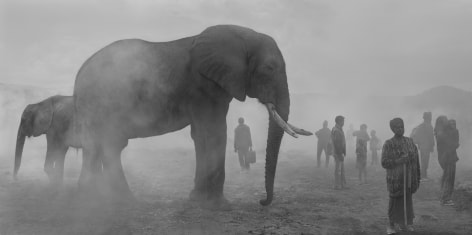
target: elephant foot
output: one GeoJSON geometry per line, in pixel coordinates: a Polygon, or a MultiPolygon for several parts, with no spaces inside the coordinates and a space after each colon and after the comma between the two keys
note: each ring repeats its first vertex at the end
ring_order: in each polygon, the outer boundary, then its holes
{"type": "Polygon", "coordinates": [[[231,204],[225,197],[221,196],[222,197],[214,198],[209,198],[209,200],[206,200],[202,205],[203,208],[211,210],[224,211],[230,211],[233,209],[231,204]]]}
{"type": "Polygon", "coordinates": [[[190,194],[189,198],[191,202],[192,201],[196,202],[203,208],[211,210],[218,210],[227,211],[232,210],[232,208],[231,204],[221,193],[219,194],[214,195],[194,189],[190,194]]]}
{"type": "Polygon", "coordinates": [[[105,180],[103,187],[101,187],[100,191],[103,196],[110,199],[112,202],[121,204],[124,203],[135,202],[137,201],[126,182],[122,182],[114,180],[107,180],[106,182],[105,180]]]}
{"type": "Polygon", "coordinates": [[[77,192],[79,196],[89,197],[99,197],[100,195],[100,191],[103,185],[103,181],[101,177],[85,178],[85,179],[81,177],[78,182],[78,188],[77,192]]]}
{"type": "Polygon", "coordinates": [[[199,190],[193,189],[190,194],[189,197],[190,201],[201,202],[206,201],[208,198],[208,194],[205,192],[199,190]]]}
{"type": "Polygon", "coordinates": [[[74,196],[75,197],[81,202],[86,203],[91,202],[89,203],[94,203],[101,200],[102,197],[97,188],[96,185],[84,185],[79,184],[79,187],[78,187],[74,196]]]}
{"type": "Polygon", "coordinates": [[[55,182],[57,181],[55,172],[51,169],[46,169],[44,170],[48,177],[50,185],[57,183],[55,182]]]}
{"type": "Polygon", "coordinates": [[[100,187],[99,182],[97,181],[80,181],[79,179],[78,186],[78,190],[82,192],[98,192],[98,190],[100,187]]]}
{"type": "Polygon", "coordinates": [[[138,202],[138,201],[132,193],[128,189],[128,191],[108,191],[103,195],[107,198],[109,198],[112,203],[117,204],[123,205],[126,204],[133,204],[138,202]]]}
{"type": "Polygon", "coordinates": [[[63,177],[57,174],[50,174],[48,175],[49,179],[49,183],[50,187],[56,187],[58,188],[62,186],[63,184],[63,177]]]}
{"type": "Polygon", "coordinates": [[[91,182],[83,182],[79,181],[78,184],[78,193],[84,194],[88,193],[97,192],[98,190],[98,186],[95,184],[91,182]]]}
{"type": "Polygon", "coordinates": [[[50,182],[45,188],[46,192],[45,192],[48,198],[52,199],[58,197],[63,192],[63,188],[56,184],[50,182]]]}

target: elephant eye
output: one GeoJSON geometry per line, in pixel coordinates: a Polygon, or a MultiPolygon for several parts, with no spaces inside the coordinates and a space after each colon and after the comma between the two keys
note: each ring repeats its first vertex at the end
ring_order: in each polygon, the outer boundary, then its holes
{"type": "Polygon", "coordinates": [[[271,71],[275,70],[275,66],[270,64],[269,64],[265,66],[267,70],[271,71]]]}
{"type": "Polygon", "coordinates": [[[269,64],[266,64],[262,66],[260,68],[261,73],[262,72],[271,72],[275,70],[275,67],[269,64]]]}

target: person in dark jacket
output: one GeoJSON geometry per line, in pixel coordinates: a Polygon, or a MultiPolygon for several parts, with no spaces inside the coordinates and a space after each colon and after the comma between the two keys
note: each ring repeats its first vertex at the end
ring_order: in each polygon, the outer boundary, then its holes
{"type": "Polygon", "coordinates": [[[317,167],[320,167],[321,163],[321,157],[323,150],[326,158],[325,167],[328,167],[329,163],[329,158],[332,153],[331,138],[331,131],[328,127],[328,122],[325,120],[323,123],[323,128],[314,133],[318,139],[317,146],[317,167]]]}
{"type": "Polygon", "coordinates": [[[252,143],[250,129],[245,123],[244,125],[244,118],[240,117],[238,120],[239,124],[235,129],[234,147],[234,151],[238,153],[239,161],[242,170],[249,170],[250,168],[249,162],[247,160],[247,156],[249,151],[252,147],[252,143]]]}
{"type": "Polygon", "coordinates": [[[389,200],[388,213],[389,223],[387,227],[387,234],[395,234],[394,224],[411,231],[415,230],[412,228],[414,215],[412,196],[418,189],[420,184],[420,168],[418,152],[417,148],[412,139],[404,136],[404,126],[402,118],[395,118],[390,121],[390,128],[394,133],[394,137],[386,141],[383,146],[381,161],[382,166],[387,172],[386,176],[387,186],[389,193],[389,200]],[[406,212],[404,208],[406,203],[406,212]]]}
{"type": "Polygon", "coordinates": [[[419,149],[421,161],[421,171],[422,177],[421,175],[422,180],[426,180],[428,176],[427,175],[427,170],[428,170],[430,154],[433,152],[435,144],[434,137],[434,133],[432,123],[432,116],[431,112],[424,112],[423,117],[424,121],[419,126],[415,127],[411,135],[411,137],[416,145],[417,144],[419,149]]]}
{"type": "Polygon", "coordinates": [[[444,134],[446,139],[446,148],[444,152],[443,163],[443,174],[441,180],[441,192],[440,201],[442,205],[453,206],[454,204],[452,201],[452,196],[454,189],[455,178],[456,168],[456,163],[459,159],[456,151],[459,146],[459,133],[456,127],[456,121],[453,119],[449,119],[447,125],[445,128],[444,134]]]}
{"type": "Polygon", "coordinates": [[[445,164],[445,160],[448,142],[448,137],[446,132],[448,124],[448,120],[446,116],[442,115],[438,117],[437,118],[435,124],[434,130],[434,134],[436,139],[436,144],[438,159],[439,164],[443,170],[444,170],[446,166],[445,164]]]}
{"type": "Polygon", "coordinates": [[[335,121],[336,125],[332,128],[331,135],[333,146],[333,154],[335,162],[335,189],[341,189],[345,188],[346,181],[344,171],[344,160],[346,153],[346,141],[343,129],[342,128],[344,124],[344,116],[336,116],[335,121]]]}

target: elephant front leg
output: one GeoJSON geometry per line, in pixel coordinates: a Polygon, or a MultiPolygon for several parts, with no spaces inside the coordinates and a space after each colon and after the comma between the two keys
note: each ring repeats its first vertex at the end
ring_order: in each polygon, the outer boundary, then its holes
{"type": "Polygon", "coordinates": [[[53,146],[48,143],[47,149],[44,166],[44,171],[47,175],[51,184],[54,180],[54,157],[53,153],[55,150],[53,146]]]}
{"type": "Polygon", "coordinates": [[[67,152],[68,148],[69,147],[64,146],[60,146],[62,147],[57,148],[57,150],[53,152],[54,160],[54,165],[53,178],[54,184],[61,185],[62,185],[64,177],[64,170],[65,156],[67,152]]]}
{"type": "Polygon", "coordinates": [[[223,196],[223,190],[225,178],[225,159],[226,135],[217,134],[216,136],[211,136],[213,131],[209,131],[206,133],[202,133],[205,137],[200,136],[198,140],[195,141],[196,153],[196,169],[194,182],[195,184],[191,197],[195,199],[201,199],[208,200],[221,199],[223,196]]]}
{"type": "Polygon", "coordinates": [[[194,182],[195,186],[191,194],[191,199],[218,201],[225,200],[223,194],[223,190],[225,178],[225,153],[227,136],[226,135],[226,119],[222,120],[206,120],[203,122],[192,124],[192,137],[195,143],[196,157],[196,169],[194,182]]]}
{"type": "Polygon", "coordinates": [[[47,150],[44,167],[44,171],[48,176],[51,185],[56,186],[62,184],[63,178],[64,159],[68,148],[64,146],[54,138],[49,137],[47,140],[47,150]]]}

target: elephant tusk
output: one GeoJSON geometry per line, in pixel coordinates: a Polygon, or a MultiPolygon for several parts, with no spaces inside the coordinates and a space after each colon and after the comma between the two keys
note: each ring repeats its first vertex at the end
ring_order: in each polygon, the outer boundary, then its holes
{"type": "Polygon", "coordinates": [[[287,123],[289,126],[295,133],[306,136],[310,136],[314,134],[313,133],[309,131],[296,127],[289,123],[287,123]]]}
{"type": "Polygon", "coordinates": [[[266,106],[269,113],[277,124],[288,134],[295,138],[298,138],[298,136],[296,132],[291,128],[289,124],[282,119],[275,109],[275,107],[273,104],[269,103],[267,103],[266,106]]]}

